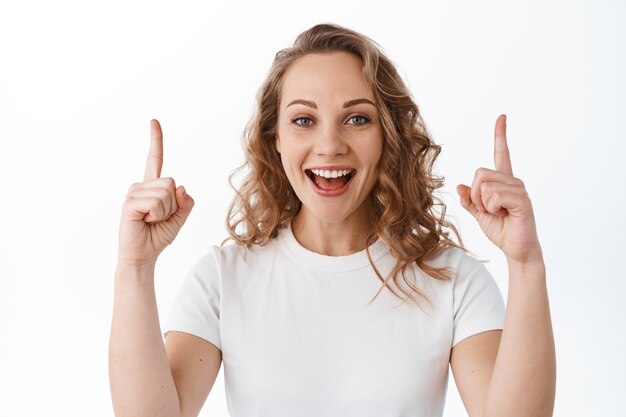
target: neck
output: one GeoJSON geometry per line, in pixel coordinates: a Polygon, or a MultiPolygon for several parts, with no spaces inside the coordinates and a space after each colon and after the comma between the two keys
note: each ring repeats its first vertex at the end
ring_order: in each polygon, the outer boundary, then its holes
{"type": "Polygon", "coordinates": [[[316,217],[303,206],[292,222],[292,230],[295,238],[305,248],[316,253],[329,256],[346,256],[364,250],[366,246],[366,239],[374,228],[369,213],[363,211],[354,213],[349,218],[336,222],[326,222],[316,217]]]}

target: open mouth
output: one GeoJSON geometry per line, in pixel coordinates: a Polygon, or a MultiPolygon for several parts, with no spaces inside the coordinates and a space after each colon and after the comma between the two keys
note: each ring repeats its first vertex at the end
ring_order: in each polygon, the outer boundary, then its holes
{"type": "Polygon", "coordinates": [[[306,169],[305,173],[312,181],[319,188],[326,191],[331,191],[339,189],[350,181],[356,173],[356,170],[350,170],[328,171],[306,169]]]}

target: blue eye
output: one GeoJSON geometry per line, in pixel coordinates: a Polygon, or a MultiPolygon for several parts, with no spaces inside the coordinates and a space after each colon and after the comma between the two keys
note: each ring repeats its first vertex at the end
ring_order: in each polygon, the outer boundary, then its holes
{"type": "Polygon", "coordinates": [[[349,124],[358,125],[363,125],[370,122],[370,119],[364,116],[360,115],[355,115],[357,116],[351,116],[349,120],[353,122],[349,124]]]}
{"type": "Polygon", "coordinates": [[[295,125],[306,127],[312,125],[312,123],[313,123],[311,119],[307,117],[299,117],[292,120],[292,123],[297,124],[295,125]]]}

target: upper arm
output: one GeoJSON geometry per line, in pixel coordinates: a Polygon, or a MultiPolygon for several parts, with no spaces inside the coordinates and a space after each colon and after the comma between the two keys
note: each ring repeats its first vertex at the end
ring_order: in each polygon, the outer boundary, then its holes
{"type": "Polygon", "coordinates": [[[181,417],[197,416],[201,409],[215,381],[221,365],[222,358],[221,351],[213,344],[199,337],[186,333],[174,331],[169,331],[165,340],[165,346],[174,382],[178,393],[181,417]]]}
{"type": "Polygon", "coordinates": [[[451,353],[450,364],[459,393],[470,417],[483,415],[485,400],[493,371],[500,342],[502,330],[493,330],[476,334],[465,339],[455,345],[451,353]]]}

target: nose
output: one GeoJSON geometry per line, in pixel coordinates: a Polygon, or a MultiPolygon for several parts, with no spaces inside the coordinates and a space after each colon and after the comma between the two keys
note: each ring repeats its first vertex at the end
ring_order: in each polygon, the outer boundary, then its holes
{"type": "Polygon", "coordinates": [[[341,155],[346,153],[348,149],[348,145],[339,128],[333,124],[329,124],[324,128],[319,131],[320,136],[315,140],[315,153],[320,156],[332,157],[337,155],[341,155]]]}

